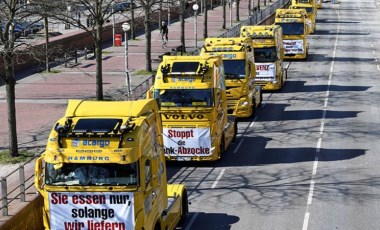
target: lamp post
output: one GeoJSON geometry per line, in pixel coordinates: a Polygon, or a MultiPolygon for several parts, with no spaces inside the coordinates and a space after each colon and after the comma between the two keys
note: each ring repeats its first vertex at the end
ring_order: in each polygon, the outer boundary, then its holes
{"type": "Polygon", "coordinates": [[[112,12],[111,10],[112,14],[112,30],[113,38],[112,36],[113,42],[113,46],[115,46],[115,20],[114,3],[113,1],[111,5],[112,9],[111,8],[112,12]]]}
{"type": "Polygon", "coordinates": [[[125,34],[125,72],[126,78],[127,92],[127,96],[128,100],[131,100],[131,82],[129,74],[128,65],[128,31],[130,30],[130,26],[129,23],[126,22],[122,24],[122,28],[125,34]]]}
{"type": "MultiPolygon", "coordinates": [[[[72,15],[70,15],[71,11],[71,7],[69,4],[67,7],[67,16],[68,18],[72,15]]],[[[65,29],[70,29],[70,24],[68,23],[65,24],[65,29]]]]}
{"type": "Polygon", "coordinates": [[[194,4],[192,7],[194,11],[194,33],[195,47],[197,50],[197,11],[199,8],[198,4],[194,4]]]}
{"type": "Polygon", "coordinates": [[[234,0],[232,3],[232,0],[229,0],[229,4],[230,18],[230,27],[232,27],[232,8],[235,8],[236,7],[236,3],[234,0]]]}

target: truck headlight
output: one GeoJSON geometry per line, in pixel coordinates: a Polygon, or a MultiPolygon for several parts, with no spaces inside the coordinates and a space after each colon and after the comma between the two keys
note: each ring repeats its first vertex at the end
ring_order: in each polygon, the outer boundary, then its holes
{"type": "Polygon", "coordinates": [[[250,104],[246,101],[242,101],[241,103],[240,101],[240,106],[247,106],[250,104]]]}

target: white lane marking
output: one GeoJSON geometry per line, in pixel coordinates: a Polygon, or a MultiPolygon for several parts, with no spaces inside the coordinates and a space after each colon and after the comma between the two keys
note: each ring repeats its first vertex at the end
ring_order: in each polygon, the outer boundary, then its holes
{"type": "MultiPolygon", "coordinates": [[[[302,230],[307,230],[308,228],[308,224],[310,216],[310,207],[312,203],[313,196],[315,184],[315,179],[317,172],[319,159],[318,156],[320,152],[322,143],[322,139],[324,127],[328,102],[329,97],[329,93],[332,79],[334,66],[336,55],[338,41],[340,28],[340,22],[337,27],[337,33],[335,40],[333,53],[332,58],[329,75],[327,88],[326,92],[326,96],[324,102],[323,115],[322,113],[320,128],[319,132],[320,136],[318,139],[316,150],[315,158],[314,160],[312,174],[310,184],[309,192],[307,202],[306,212],[305,212],[302,230]]],[[[340,21],[340,17],[339,12],[335,9],[339,22],[340,21]]]]}
{"type": "Polygon", "coordinates": [[[258,117],[259,116],[256,116],[249,126],[251,129],[256,121],[257,121],[258,117]]]}
{"type": "Polygon", "coordinates": [[[236,150],[232,153],[235,154],[236,154],[244,140],[245,139],[241,139],[239,143],[235,149],[236,150]]]}
{"type": "Polygon", "coordinates": [[[264,108],[269,100],[269,99],[272,95],[274,93],[270,93],[267,98],[264,102],[264,104],[262,101],[262,106],[260,107],[264,108]]]}
{"type": "Polygon", "coordinates": [[[305,213],[304,221],[303,225],[302,230],[307,230],[308,228],[309,215],[310,215],[308,211],[307,213],[305,213]]]}
{"type": "Polygon", "coordinates": [[[378,64],[377,67],[378,71],[380,71],[380,66],[378,64]]]}
{"type": "Polygon", "coordinates": [[[211,189],[214,189],[217,185],[219,181],[223,175],[225,171],[225,169],[222,169],[218,176],[214,182],[211,187],[211,189]]]}
{"type": "Polygon", "coordinates": [[[199,214],[197,211],[195,214],[194,212],[194,214],[189,222],[185,227],[184,230],[190,230],[195,220],[199,214]]]}
{"type": "Polygon", "coordinates": [[[313,193],[315,181],[313,180],[311,180],[310,185],[311,191],[313,191],[309,193],[307,204],[310,205],[312,204],[313,193]]]}

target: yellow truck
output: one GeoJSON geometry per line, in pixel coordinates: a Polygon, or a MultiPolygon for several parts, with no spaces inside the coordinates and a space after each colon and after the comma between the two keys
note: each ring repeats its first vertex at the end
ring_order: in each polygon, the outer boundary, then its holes
{"type": "Polygon", "coordinates": [[[147,97],[159,99],[160,106],[160,110],[163,126],[163,136],[166,159],[176,161],[214,161],[220,159],[223,155],[230,143],[235,139],[237,131],[237,125],[235,117],[227,114],[227,105],[223,63],[220,56],[164,56],[162,61],[159,66],[155,78],[155,83],[148,93],[147,97]]]}
{"type": "Polygon", "coordinates": [[[108,102],[75,100],[69,100],[65,116],[58,120],[50,134],[45,152],[37,159],[35,167],[35,185],[44,200],[43,213],[43,218],[45,229],[140,229],[162,230],[175,229],[178,223],[185,218],[188,212],[188,204],[187,191],[185,185],[179,184],[167,184],[167,180],[163,144],[161,120],[157,100],[151,99],[138,101],[108,102]]]}
{"type": "Polygon", "coordinates": [[[256,26],[242,26],[240,32],[240,37],[248,37],[252,38],[253,44],[255,61],[256,69],[256,73],[255,82],[262,87],[263,90],[277,90],[281,89],[285,82],[287,77],[287,72],[283,65],[284,54],[283,43],[283,37],[282,30],[281,26],[277,25],[271,25],[267,26],[263,25],[256,26]]]}
{"type": "Polygon", "coordinates": [[[309,31],[312,35],[315,32],[316,28],[317,7],[317,0],[292,0],[292,4],[288,7],[291,9],[305,9],[307,14],[307,18],[310,20],[311,24],[311,30],[309,31]]]}
{"type": "Polygon", "coordinates": [[[305,9],[277,9],[275,17],[275,24],[282,26],[283,36],[284,59],[307,59],[308,53],[308,49],[307,36],[309,33],[309,20],[307,17],[305,9]]]}
{"type": "Polygon", "coordinates": [[[234,37],[232,38],[205,38],[205,44],[201,50],[200,55],[207,55],[214,56],[218,55],[222,56],[224,68],[227,100],[228,109],[228,113],[241,118],[255,116],[256,112],[262,101],[262,90],[260,86],[255,84],[256,70],[251,38],[234,37]]]}
{"type": "Polygon", "coordinates": [[[322,6],[323,0],[316,0],[317,7],[318,9],[322,8],[322,6]]]}

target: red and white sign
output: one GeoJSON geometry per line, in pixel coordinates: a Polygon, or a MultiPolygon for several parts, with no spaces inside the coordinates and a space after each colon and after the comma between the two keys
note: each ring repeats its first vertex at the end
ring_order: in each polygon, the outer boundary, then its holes
{"type": "Polygon", "coordinates": [[[271,63],[255,63],[256,67],[256,80],[260,80],[260,77],[271,77],[271,78],[275,77],[276,73],[276,71],[275,64],[271,63]]]}
{"type": "Polygon", "coordinates": [[[285,54],[300,54],[304,53],[303,42],[303,40],[283,40],[283,42],[284,50],[285,54]]]}
{"type": "Polygon", "coordinates": [[[163,136],[165,152],[165,155],[170,156],[178,157],[187,156],[185,157],[194,156],[207,156],[211,155],[211,147],[210,128],[163,128],[163,136]]]}
{"type": "Polygon", "coordinates": [[[127,192],[99,192],[95,193],[81,192],[74,193],[66,192],[49,192],[50,229],[69,230],[133,230],[135,225],[134,210],[134,200],[133,193],[127,192]]]}

